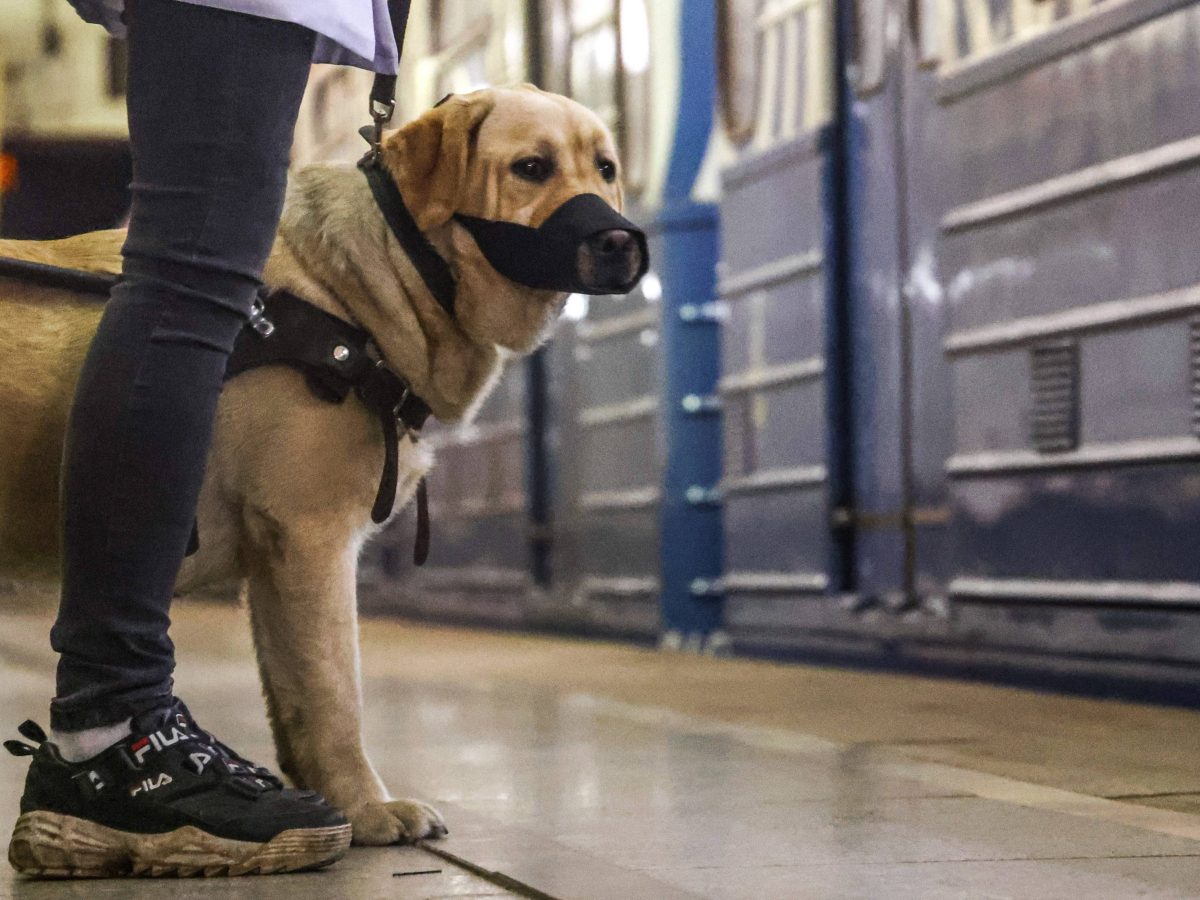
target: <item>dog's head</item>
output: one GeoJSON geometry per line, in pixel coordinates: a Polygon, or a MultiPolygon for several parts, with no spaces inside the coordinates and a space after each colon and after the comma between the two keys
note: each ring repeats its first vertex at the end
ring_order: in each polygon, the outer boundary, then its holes
{"type": "MultiPolygon", "coordinates": [[[[481,220],[539,228],[554,215],[547,230],[574,212],[564,204],[593,194],[618,213],[623,207],[621,167],[612,135],[595,114],[568,98],[527,86],[484,90],[452,97],[384,139],[383,161],[421,229],[448,250],[459,283],[458,318],[465,329],[475,337],[521,352],[535,346],[567,295],[550,287],[531,288],[498,274],[467,225],[481,220]]],[[[572,249],[569,265],[576,282],[592,293],[629,291],[646,266],[644,242],[640,234],[621,227],[619,217],[613,216],[617,226],[598,231],[572,249]]]]}

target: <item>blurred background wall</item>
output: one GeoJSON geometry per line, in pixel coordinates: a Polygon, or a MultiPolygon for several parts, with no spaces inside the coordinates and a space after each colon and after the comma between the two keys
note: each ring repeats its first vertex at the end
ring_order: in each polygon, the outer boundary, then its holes
{"type": "Polygon", "coordinates": [[[109,39],[101,29],[82,22],[68,4],[54,0],[9,0],[0,21],[0,64],[3,68],[2,140],[5,157],[0,232],[9,237],[50,238],[114,225],[125,212],[130,169],[124,104],[125,82],[125,44],[109,39]]]}

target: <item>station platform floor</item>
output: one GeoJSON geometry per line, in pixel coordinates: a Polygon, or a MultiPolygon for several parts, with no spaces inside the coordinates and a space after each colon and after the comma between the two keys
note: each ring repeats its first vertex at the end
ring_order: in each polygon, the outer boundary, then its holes
{"type": "MultiPolygon", "coordinates": [[[[374,619],[362,626],[368,748],[394,794],[431,800],[442,807],[452,834],[425,847],[355,848],[338,865],[319,873],[228,880],[33,882],[0,871],[0,896],[20,898],[241,897],[336,900],[522,896],[600,900],[669,900],[692,897],[798,900],[941,900],[945,898],[1200,898],[1200,712],[1054,695],[964,682],[754,661],[698,658],[600,642],[498,633],[374,619]]],[[[178,689],[203,723],[264,764],[273,758],[243,611],[229,604],[179,600],[174,610],[178,689]]],[[[7,739],[25,717],[45,721],[55,660],[46,643],[53,603],[50,591],[17,586],[0,592],[0,730],[7,739]]],[[[0,825],[13,822],[26,762],[0,758],[0,825]]]]}

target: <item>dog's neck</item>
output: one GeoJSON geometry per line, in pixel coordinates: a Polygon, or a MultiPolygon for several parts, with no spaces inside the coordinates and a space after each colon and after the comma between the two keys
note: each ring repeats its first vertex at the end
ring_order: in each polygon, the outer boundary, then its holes
{"type": "MultiPolygon", "coordinates": [[[[311,167],[300,172],[291,182],[277,239],[263,277],[270,287],[288,290],[326,311],[359,325],[370,333],[390,367],[407,380],[440,420],[452,422],[471,418],[498,378],[503,361],[500,349],[474,341],[437,303],[397,241],[392,237],[361,173],[350,167],[311,167]]],[[[429,236],[439,251],[445,253],[435,234],[429,236]]]]}

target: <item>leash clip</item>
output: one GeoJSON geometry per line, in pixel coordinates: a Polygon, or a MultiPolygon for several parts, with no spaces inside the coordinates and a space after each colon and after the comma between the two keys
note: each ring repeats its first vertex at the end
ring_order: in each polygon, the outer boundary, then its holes
{"type": "Polygon", "coordinates": [[[370,111],[374,124],[369,140],[370,146],[370,158],[372,162],[378,161],[380,157],[384,126],[391,121],[395,107],[395,99],[383,100],[373,97],[370,101],[370,111]]]}
{"type": "Polygon", "coordinates": [[[264,304],[261,296],[256,296],[252,303],[248,322],[251,326],[258,334],[264,338],[270,337],[275,332],[275,324],[266,317],[264,304]]]}

